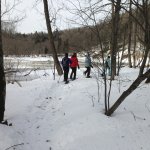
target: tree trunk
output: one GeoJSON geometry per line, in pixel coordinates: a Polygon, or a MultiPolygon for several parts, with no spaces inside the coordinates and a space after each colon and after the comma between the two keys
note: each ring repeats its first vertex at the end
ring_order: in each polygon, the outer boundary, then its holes
{"type": "Polygon", "coordinates": [[[145,82],[146,83],[150,83],[150,74],[149,76],[145,82]]]}
{"type": "Polygon", "coordinates": [[[148,55],[150,51],[150,31],[149,16],[148,1],[149,0],[144,1],[146,2],[143,1],[143,14],[145,26],[144,34],[145,34],[144,40],[145,48],[145,53],[143,61],[140,67],[139,76],[143,74],[146,63],[148,56],[148,55]]]}
{"type": "MultiPolygon", "coordinates": [[[[134,42],[133,55],[133,67],[136,68],[136,63],[137,65],[136,58],[136,54],[137,40],[137,33],[138,29],[137,26],[137,22],[134,22],[134,35],[133,39],[134,37],[134,42]]],[[[136,14],[135,15],[137,19],[138,13],[138,8],[136,8],[137,10],[136,9],[136,14]]]]}
{"type": "Polygon", "coordinates": [[[137,23],[135,21],[134,26],[135,24],[134,29],[134,43],[133,56],[133,67],[136,68],[136,46],[137,42],[136,38],[137,28],[137,23]]]}
{"type": "Polygon", "coordinates": [[[128,95],[129,95],[139,86],[141,82],[150,76],[150,68],[146,73],[137,77],[137,78],[127,90],[122,93],[122,94],[114,104],[107,112],[106,115],[109,116],[114,112],[125,99],[128,95]]]}
{"type": "Polygon", "coordinates": [[[0,1],[0,122],[4,120],[5,103],[6,89],[6,84],[4,71],[3,60],[3,56],[2,41],[2,36],[1,21],[1,0],[0,1]]]}
{"type": "Polygon", "coordinates": [[[44,8],[46,22],[48,34],[50,43],[50,50],[52,50],[53,57],[54,61],[58,74],[58,75],[62,75],[63,73],[63,72],[58,59],[56,49],[54,43],[53,35],[52,32],[50,18],[49,17],[48,4],[47,0],[43,0],[44,8]]]}
{"type": "Polygon", "coordinates": [[[129,24],[128,25],[129,29],[128,42],[128,57],[129,67],[132,68],[131,57],[131,46],[132,32],[132,17],[131,19],[132,13],[132,6],[131,2],[132,4],[131,0],[128,1],[130,1],[129,12],[129,24]]]}
{"type": "Polygon", "coordinates": [[[116,74],[116,56],[118,49],[118,44],[117,44],[119,25],[120,17],[120,13],[119,15],[121,7],[120,6],[121,0],[117,0],[117,2],[115,5],[114,0],[112,2],[112,34],[111,49],[111,78],[113,81],[116,74]]]}
{"type": "Polygon", "coordinates": [[[124,35],[123,40],[123,47],[121,56],[120,61],[120,63],[118,58],[118,67],[117,76],[119,76],[120,69],[122,65],[122,62],[124,54],[126,42],[126,29],[127,29],[125,25],[124,29],[124,33],[123,37],[124,35]]]}

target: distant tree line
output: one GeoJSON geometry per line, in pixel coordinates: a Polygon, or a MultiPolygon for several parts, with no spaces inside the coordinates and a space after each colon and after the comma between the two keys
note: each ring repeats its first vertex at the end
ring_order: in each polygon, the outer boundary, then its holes
{"type": "MultiPolygon", "coordinates": [[[[32,55],[47,54],[51,54],[51,50],[50,50],[48,38],[48,34],[43,32],[37,32],[29,34],[14,33],[13,28],[11,28],[6,30],[6,28],[3,28],[2,37],[3,35],[3,44],[4,54],[7,55],[32,55]]],[[[94,32],[96,27],[94,26],[88,26],[84,27],[81,27],[63,30],[59,31],[57,30],[53,32],[54,39],[57,52],[61,54],[61,53],[68,52],[73,52],[75,49],[75,52],[88,51],[96,47],[98,47],[99,41],[99,40],[96,33],[94,32]]],[[[135,45],[139,42],[138,46],[140,45],[142,50],[142,44],[143,32],[139,26],[132,19],[132,23],[129,24],[129,20],[131,20],[128,14],[129,13],[122,13],[120,16],[120,21],[118,33],[119,38],[118,39],[118,45],[120,48],[118,50],[129,43],[129,44],[128,48],[133,50],[135,49],[135,45]],[[132,39],[129,42],[128,39],[132,39]]],[[[100,30],[101,39],[106,51],[110,49],[112,28],[111,22],[111,18],[108,18],[107,20],[99,22],[97,26],[100,30]]],[[[138,20],[142,22],[142,19],[139,14],[138,18],[138,20]]],[[[134,13],[137,13],[138,10],[134,10],[134,13]]],[[[134,57],[139,54],[135,54],[135,50],[134,53],[134,57]]],[[[124,55],[123,57],[129,57],[124,55]]],[[[135,61],[133,65],[134,67],[135,65],[135,61]]],[[[130,66],[131,66],[131,62],[130,61],[130,66]]],[[[130,60],[130,56],[129,59],[130,60]]]]}

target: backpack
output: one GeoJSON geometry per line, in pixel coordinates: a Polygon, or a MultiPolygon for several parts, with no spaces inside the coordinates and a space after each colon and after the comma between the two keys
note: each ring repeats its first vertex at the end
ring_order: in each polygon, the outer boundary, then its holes
{"type": "Polygon", "coordinates": [[[68,58],[63,58],[62,62],[62,66],[65,67],[67,67],[69,65],[68,60],[68,58]]]}

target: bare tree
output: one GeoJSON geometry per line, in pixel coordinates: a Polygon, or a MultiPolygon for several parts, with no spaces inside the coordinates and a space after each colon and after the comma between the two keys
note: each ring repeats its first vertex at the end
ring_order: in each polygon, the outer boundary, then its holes
{"type": "MultiPolygon", "coordinates": [[[[147,0],[139,1],[144,3],[140,4],[138,3],[134,0],[133,0],[129,2],[132,4],[134,4],[134,6],[140,7],[140,9],[142,14],[143,22],[145,23],[140,24],[138,17],[140,16],[136,16],[135,13],[129,13],[129,11],[124,8],[131,18],[130,19],[134,20],[140,27],[143,32],[142,34],[144,34],[144,39],[142,43],[144,43],[144,48],[145,46],[142,62],[141,60],[141,65],[139,75],[137,78],[129,88],[121,95],[113,106],[109,108],[109,96],[108,94],[108,99],[105,100],[105,111],[106,115],[111,115],[125,99],[125,98],[135,90],[141,82],[147,78],[149,78],[150,71],[148,69],[145,73],[144,70],[149,51],[149,45],[150,43],[147,41],[150,41],[149,36],[148,37],[150,30],[148,19],[148,2],[147,0]]],[[[118,41],[120,26],[120,9],[124,7],[123,5],[128,3],[121,2],[121,0],[111,0],[112,4],[112,12],[112,38],[111,45],[112,65],[112,80],[113,80],[116,73],[116,55],[118,51],[119,47],[118,46],[119,39],[118,41]]],[[[101,35],[100,33],[100,29],[98,28],[97,27],[97,22],[95,22],[95,16],[94,19],[91,17],[96,15],[94,14],[97,12],[93,11],[90,7],[86,7],[89,9],[81,9],[81,6],[78,10],[78,14],[82,19],[87,26],[90,19],[94,22],[95,30],[96,35],[101,35]],[[92,10],[91,12],[93,13],[89,14],[87,10],[92,10]]],[[[99,38],[99,43],[98,43],[100,46],[101,52],[103,52],[103,44],[101,40],[101,36],[99,38]]],[[[124,37],[124,44],[123,52],[125,48],[125,40],[126,32],[125,30],[124,37]]],[[[109,92],[108,92],[110,95],[111,85],[111,81],[110,83],[109,92]]],[[[105,85],[105,93],[107,93],[107,88],[105,85]]],[[[130,5],[130,9],[131,11],[131,6],[133,5],[130,5]]],[[[80,4],[79,0],[78,1],[79,5],[80,4]]],[[[130,31],[132,29],[131,27],[130,31]]]]}
{"type": "Polygon", "coordinates": [[[2,40],[2,36],[1,21],[1,0],[0,1],[0,121],[1,123],[4,119],[5,104],[6,89],[6,84],[4,70],[3,59],[3,55],[2,40]]]}
{"type": "Polygon", "coordinates": [[[131,43],[132,35],[132,0],[129,0],[129,17],[128,30],[128,57],[129,67],[131,68],[132,67],[131,58],[131,45],[132,41],[131,43]]]}
{"type": "Polygon", "coordinates": [[[5,0],[2,4],[3,11],[2,11],[1,15],[3,19],[2,20],[2,30],[8,32],[6,33],[14,34],[16,31],[17,23],[21,21],[25,18],[25,11],[21,11],[17,9],[14,8],[17,8],[22,2],[22,0],[14,0],[8,1],[10,0],[5,0]]]}
{"type": "Polygon", "coordinates": [[[106,115],[110,116],[118,107],[125,99],[125,98],[133,92],[140,84],[143,80],[148,79],[149,79],[150,75],[150,70],[149,68],[146,72],[145,69],[146,63],[148,56],[148,55],[150,51],[150,35],[149,37],[150,33],[150,27],[149,18],[148,7],[149,5],[148,0],[143,0],[141,3],[141,4],[133,0],[132,2],[141,12],[143,19],[143,24],[139,23],[138,20],[138,19],[133,16],[131,17],[134,17],[134,18],[137,22],[139,26],[143,29],[144,37],[143,43],[145,48],[144,56],[142,61],[141,64],[139,74],[137,78],[136,79],[127,90],[122,93],[122,94],[118,99],[107,112],[106,115]]]}
{"type": "MultiPolygon", "coordinates": [[[[101,23],[103,24],[99,25],[99,13],[105,11],[104,9],[104,5],[100,2],[103,2],[98,0],[94,2],[92,0],[84,1],[85,2],[84,5],[81,1],[77,0],[73,2],[74,1],[67,0],[72,7],[71,7],[72,9],[67,8],[67,10],[73,14],[74,15],[74,19],[70,20],[71,23],[76,24],[83,27],[88,30],[92,33],[90,36],[87,34],[85,34],[86,41],[89,37],[89,42],[88,44],[83,42],[85,40],[84,39],[79,41],[81,43],[83,41],[82,48],[84,50],[92,51],[92,45],[90,45],[92,41],[92,36],[93,34],[96,38],[97,44],[96,46],[99,48],[99,52],[100,56],[97,58],[100,63],[101,61],[102,66],[104,66],[104,51],[105,53],[104,46],[105,48],[104,40],[102,36],[103,35],[104,37],[104,33],[102,32],[105,26],[104,27],[105,18],[103,22],[102,20],[101,23]],[[75,19],[76,18],[78,19],[75,19]]],[[[107,85],[105,69],[104,70],[104,75],[105,93],[104,91],[105,99],[104,101],[105,105],[105,110],[106,112],[109,106],[109,103],[107,95],[107,85]]],[[[103,70],[97,63],[91,62],[97,67],[98,71],[102,74],[103,70]]],[[[99,80],[97,76],[97,82],[99,86],[99,80]]],[[[107,13],[109,13],[108,11],[107,13]]]]}
{"type": "Polygon", "coordinates": [[[121,0],[112,0],[112,33],[111,48],[111,78],[113,81],[116,74],[116,56],[118,49],[118,34],[119,28],[120,16],[121,4],[121,0]]]}
{"type": "Polygon", "coordinates": [[[143,61],[140,68],[139,75],[142,75],[143,74],[146,63],[148,56],[148,55],[150,52],[150,29],[149,14],[149,1],[147,0],[143,0],[142,2],[142,6],[139,6],[141,5],[136,3],[137,5],[137,7],[141,7],[142,14],[144,19],[144,28],[143,26],[144,32],[144,39],[143,43],[144,41],[145,52],[143,61]]]}
{"type": "Polygon", "coordinates": [[[52,51],[54,62],[55,65],[58,73],[60,75],[64,74],[63,73],[63,72],[58,59],[56,49],[54,43],[54,41],[52,31],[50,18],[48,8],[48,4],[47,0],[43,0],[44,8],[46,22],[47,28],[49,39],[50,44],[50,48],[52,51]]]}
{"type": "Polygon", "coordinates": [[[150,76],[150,69],[143,74],[137,77],[137,78],[127,90],[122,93],[122,94],[118,99],[113,105],[107,112],[106,115],[110,116],[118,107],[125,99],[125,98],[131,94],[140,84],[141,82],[150,76]]]}
{"type": "MultiPolygon", "coordinates": [[[[122,33],[124,34],[122,36],[124,37],[121,39],[123,44],[122,45],[122,49],[121,56],[119,56],[119,52],[121,51],[118,51],[118,65],[117,76],[119,76],[119,73],[122,66],[122,62],[124,54],[126,42],[127,31],[126,33],[127,28],[127,24],[126,23],[123,27],[122,33]],[[120,57],[120,58],[119,59],[119,57],[120,57]]],[[[120,34],[121,34],[121,33],[120,32],[120,34]]]]}
{"type": "Polygon", "coordinates": [[[150,83],[150,74],[146,81],[145,83],[150,83]]]}
{"type": "Polygon", "coordinates": [[[137,23],[136,22],[132,25],[134,25],[134,34],[133,32],[134,36],[133,34],[134,38],[133,36],[134,40],[134,44],[133,42],[134,45],[133,50],[133,67],[136,68],[136,53],[137,39],[137,23]]]}

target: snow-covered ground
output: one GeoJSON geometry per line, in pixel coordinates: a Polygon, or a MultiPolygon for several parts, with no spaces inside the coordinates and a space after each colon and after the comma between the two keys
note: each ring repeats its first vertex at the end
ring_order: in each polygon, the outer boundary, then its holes
{"type": "MultiPolygon", "coordinates": [[[[16,82],[13,84],[7,84],[6,109],[5,114],[5,118],[14,125],[11,126],[0,125],[0,150],[75,150],[150,150],[150,146],[149,142],[150,136],[150,84],[145,84],[144,82],[128,97],[124,101],[111,117],[105,116],[104,113],[103,79],[101,78],[99,82],[100,86],[100,98],[98,101],[98,96],[97,83],[95,77],[95,73],[92,74],[92,78],[88,79],[83,76],[84,67],[77,71],[77,80],[68,82],[70,84],[64,84],[63,80],[63,76],[61,77],[56,76],[56,80],[53,80],[52,70],[46,70],[46,76],[44,71],[40,70],[35,73],[39,73],[40,78],[30,81],[26,81],[20,82],[20,87],[16,82]]],[[[124,90],[128,88],[137,75],[138,71],[137,69],[131,69],[124,67],[121,71],[120,77],[112,83],[111,105],[115,101],[124,90]]],[[[91,71],[95,72],[94,69],[91,71]]]]}

